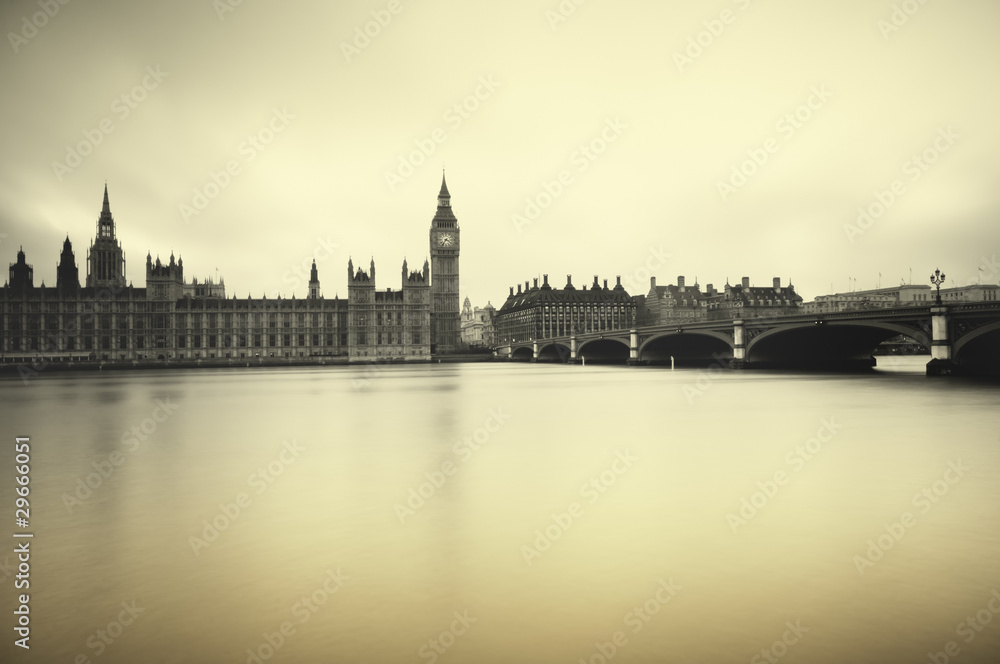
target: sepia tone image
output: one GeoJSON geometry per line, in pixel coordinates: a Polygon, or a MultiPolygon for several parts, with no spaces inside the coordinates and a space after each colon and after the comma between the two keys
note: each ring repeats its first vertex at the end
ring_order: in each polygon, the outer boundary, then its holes
{"type": "Polygon", "coordinates": [[[783,0],[548,0],[489,3],[436,0],[187,0],[176,3],[63,0],[9,0],[0,6],[3,154],[0,161],[0,504],[7,523],[0,531],[0,661],[4,664],[551,663],[990,664],[1000,662],[1000,118],[1000,4],[986,0],[846,0],[838,3],[783,0]]]}

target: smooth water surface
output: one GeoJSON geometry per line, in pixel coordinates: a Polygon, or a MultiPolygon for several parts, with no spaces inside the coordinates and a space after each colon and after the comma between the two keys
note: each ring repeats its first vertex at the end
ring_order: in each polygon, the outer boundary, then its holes
{"type": "Polygon", "coordinates": [[[4,662],[537,662],[898,662],[924,662],[953,642],[962,664],[1000,662],[1000,547],[1000,390],[995,384],[922,376],[923,358],[899,360],[872,375],[827,375],[551,365],[487,364],[55,374],[0,380],[5,464],[0,470],[0,500],[13,513],[14,436],[31,437],[31,651],[13,647],[15,554],[3,555],[4,662]]]}

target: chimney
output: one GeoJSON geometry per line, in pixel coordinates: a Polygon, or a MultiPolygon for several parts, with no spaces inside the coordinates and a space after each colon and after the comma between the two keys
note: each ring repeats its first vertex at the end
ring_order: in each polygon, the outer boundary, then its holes
{"type": "Polygon", "coordinates": [[[529,281],[526,280],[524,283],[524,291],[526,294],[529,290],[529,281]]]}
{"type": "Polygon", "coordinates": [[[600,288],[598,275],[595,275],[593,284],[592,288],[594,289],[598,289],[600,288]]]}
{"type": "Polygon", "coordinates": [[[617,278],[616,288],[621,288],[621,279],[620,274],[617,278]]]}
{"type": "Polygon", "coordinates": [[[603,282],[603,286],[604,290],[608,290],[607,279],[604,279],[603,282]]]}
{"type": "Polygon", "coordinates": [[[520,295],[522,293],[520,284],[519,283],[518,288],[517,295],[520,295]]]}
{"type": "Polygon", "coordinates": [[[678,287],[682,287],[682,289],[685,285],[685,277],[683,276],[678,276],[677,281],[677,283],[678,287]]]}
{"type": "Polygon", "coordinates": [[[533,283],[533,289],[536,290],[538,289],[538,279],[536,278],[534,278],[533,283]]]}
{"type": "Polygon", "coordinates": [[[743,277],[742,280],[742,284],[743,288],[749,288],[750,284],[750,282],[749,277],[743,277]]]}
{"type": "Polygon", "coordinates": [[[514,290],[512,285],[510,288],[510,296],[508,297],[513,297],[514,295],[514,290]]]}
{"type": "Polygon", "coordinates": [[[780,277],[774,277],[773,280],[773,287],[776,291],[780,289],[780,277]]]}
{"type": "Polygon", "coordinates": [[[650,288],[655,290],[656,286],[656,277],[651,275],[650,280],[650,288]]]}
{"type": "Polygon", "coordinates": [[[549,287],[548,280],[548,275],[544,273],[543,278],[543,287],[549,287]]]}
{"type": "Polygon", "coordinates": [[[572,286],[571,275],[567,275],[567,282],[566,287],[568,288],[572,288],[572,286]]]}
{"type": "Polygon", "coordinates": [[[715,293],[714,284],[710,283],[706,285],[706,295],[711,295],[715,293]]]}

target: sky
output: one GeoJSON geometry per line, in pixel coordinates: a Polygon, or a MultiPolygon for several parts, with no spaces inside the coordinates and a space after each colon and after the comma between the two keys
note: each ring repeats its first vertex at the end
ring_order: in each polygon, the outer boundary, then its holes
{"type": "Polygon", "coordinates": [[[444,168],[461,232],[461,294],[477,306],[503,303],[511,286],[548,274],[554,286],[620,277],[631,293],[645,293],[652,275],[663,285],[679,276],[717,286],[749,276],[753,284],[792,283],[806,300],[825,293],[927,281],[936,267],[948,274],[948,286],[999,282],[1000,118],[1000,4],[989,2],[726,0],[672,2],[587,0],[491,3],[420,0],[267,3],[244,0],[86,3],[39,0],[0,4],[2,103],[0,178],[0,256],[12,263],[22,245],[38,284],[53,285],[62,240],[69,235],[84,280],[87,248],[94,236],[106,182],[132,285],[144,286],[144,257],[183,256],[186,278],[223,277],[230,296],[306,297],[308,267],[315,257],[324,296],[346,296],[346,264],[376,262],[378,288],[398,288],[403,258],[415,270],[429,254],[428,233],[444,168]]]}

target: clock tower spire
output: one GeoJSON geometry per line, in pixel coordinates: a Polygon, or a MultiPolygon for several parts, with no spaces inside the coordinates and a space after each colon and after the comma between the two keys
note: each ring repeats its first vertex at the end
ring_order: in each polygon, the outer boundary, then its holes
{"type": "Polygon", "coordinates": [[[460,324],[459,273],[460,229],[451,207],[451,198],[443,171],[442,183],[438,198],[438,206],[430,228],[431,286],[431,313],[432,353],[437,354],[453,353],[459,350],[461,329],[460,324]]]}

